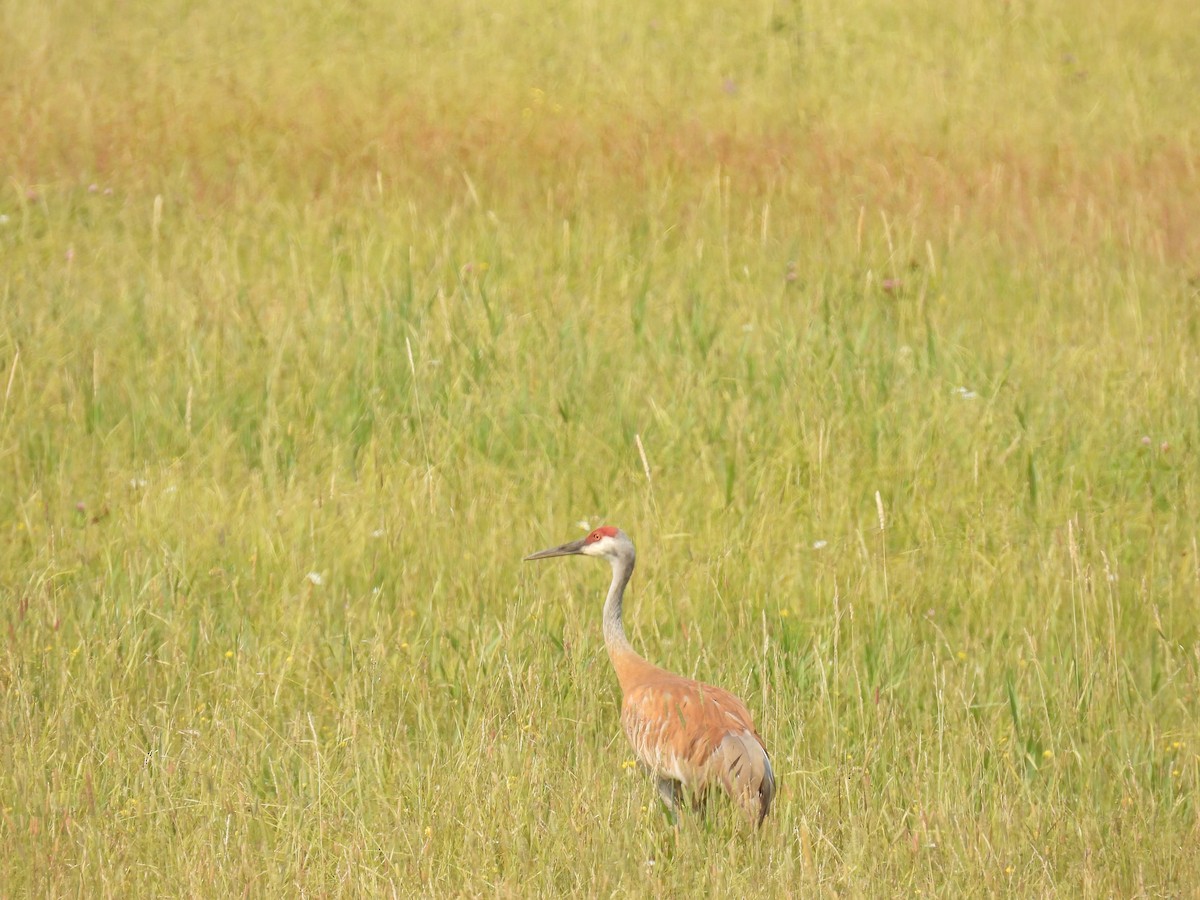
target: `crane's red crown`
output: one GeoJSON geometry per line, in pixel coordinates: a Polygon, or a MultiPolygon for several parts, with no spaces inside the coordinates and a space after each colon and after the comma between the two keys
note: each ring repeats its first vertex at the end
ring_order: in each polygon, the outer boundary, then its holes
{"type": "Polygon", "coordinates": [[[589,544],[594,543],[605,537],[615,537],[618,532],[618,528],[611,526],[602,526],[593,530],[585,539],[585,543],[589,544]]]}

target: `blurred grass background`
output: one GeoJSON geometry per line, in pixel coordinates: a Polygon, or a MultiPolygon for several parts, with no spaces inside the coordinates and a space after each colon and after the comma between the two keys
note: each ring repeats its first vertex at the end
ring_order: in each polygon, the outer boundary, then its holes
{"type": "Polygon", "coordinates": [[[1200,185],[1197,169],[1198,8],[1188,3],[753,4],[446,3],[423,9],[380,3],[11,3],[0,5],[6,51],[0,58],[0,470],[0,841],[6,895],[419,894],[455,895],[1178,894],[1196,884],[1198,733],[1200,185]],[[577,536],[579,521],[621,524],[641,550],[627,615],[633,642],[655,661],[744,695],[773,754],[782,789],[767,830],[751,839],[723,816],[670,835],[617,727],[617,691],[598,633],[603,567],[520,565],[524,553],[577,536]]]}

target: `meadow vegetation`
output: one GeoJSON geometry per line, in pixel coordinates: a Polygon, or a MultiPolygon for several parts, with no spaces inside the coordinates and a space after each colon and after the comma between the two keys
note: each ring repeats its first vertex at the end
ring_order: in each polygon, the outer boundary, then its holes
{"type": "Polygon", "coordinates": [[[794,896],[1171,895],[1200,884],[1200,630],[1200,154],[1200,6],[1192,2],[920,2],[444,3],[10,0],[0,7],[0,620],[0,892],[7,896],[458,895],[794,896]],[[617,726],[617,692],[598,629],[606,572],[599,564],[522,565],[524,553],[579,536],[580,521],[622,525],[641,551],[626,610],[631,640],[653,660],[746,697],[773,754],[781,793],[760,836],[722,812],[672,835],[617,726]]]}

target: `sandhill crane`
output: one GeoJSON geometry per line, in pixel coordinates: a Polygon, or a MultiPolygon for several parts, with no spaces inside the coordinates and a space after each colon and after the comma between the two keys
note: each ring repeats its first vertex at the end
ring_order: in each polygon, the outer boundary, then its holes
{"type": "Polygon", "coordinates": [[[623,594],[635,566],[635,547],[623,531],[609,525],[593,530],[584,538],[526,556],[526,561],[569,555],[597,556],[611,562],[612,580],[603,609],[603,631],[606,647],[623,695],[621,724],[642,766],[650,771],[673,822],[678,823],[678,809],[686,795],[699,807],[712,787],[721,786],[757,827],[767,815],[775,792],[775,780],[768,755],[744,703],[728,691],[668,672],[648,662],[634,651],[626,637],[622,617],[623,594]]]}

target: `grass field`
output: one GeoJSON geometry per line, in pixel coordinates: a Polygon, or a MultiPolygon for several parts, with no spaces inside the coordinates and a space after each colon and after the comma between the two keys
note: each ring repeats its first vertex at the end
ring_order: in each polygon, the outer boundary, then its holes
{"type": "Polygon", "coordinates": [[[285,2],[9,2],[0,5],[0,618],[0,895],[113,896],[1172,896],[1200,885],[1200,119],[1200,7],[1192,2],[831,3],[485,3],[285,2]],[[780,776],[776,809],[757,837],[724,811],[671,833],[618,728],[618,693],[599,634],[607,569],[593,562],[521,563],[523,554],[582,535],[580,521],[622,525],[641,551],[626,614],[632,641],[654,661],[736,691],[753,709],[780,776]]]}

